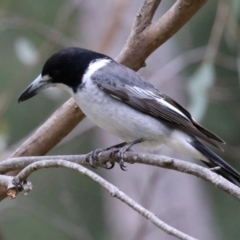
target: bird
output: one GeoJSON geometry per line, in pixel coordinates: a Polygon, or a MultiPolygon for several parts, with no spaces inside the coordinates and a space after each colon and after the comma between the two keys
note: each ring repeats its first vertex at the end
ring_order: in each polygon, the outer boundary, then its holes
{"type": "MultiPolygon", "coordinates": [[[[240,173],[210,149],[201,142],[204,141],[220,149],[220,146],[216,143],[225,143],[222,139],[196,122],[189,112],[180,104],[156,88],[138,73],[125,66],[118,63],[110,57],[101,53],[77,47],[69,47],[60,50],[49,57],[43,66],[41,73],[25,90],[18,99],[19,103],[31,98],[43,90],[50,87],[55,87],[67,91],[74,99],[84,114],[94,123],[101,128],[124,140],[122,143],[107,148],[97,149],[88,154],[87,160],[93,167],[99,153],[108,150],[112,150],[119,158],[118,162],[121,168],[125,171],[124,158],[124,152],[131,151],[131,147],[136,144],[149,148],[155,148],[164,145],[201,161],[212,169],[217,169],[216,172],[234,184],[240,187],[240,173]]],[[[113,164],[106,168],[111,168],[115,165],[113,164]]]]}

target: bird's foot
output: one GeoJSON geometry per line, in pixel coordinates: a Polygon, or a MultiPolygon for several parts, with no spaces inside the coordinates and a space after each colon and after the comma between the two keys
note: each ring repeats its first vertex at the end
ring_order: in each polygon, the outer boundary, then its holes
{"type": "MultiPolygon", "coordinates": [[[[123,171],[126,171],[126,167],[124,164],[124,154],[129,151],[131,151],[131,147],[136,144],[145,141],[142,139],[138,139],[134,141],[129,143],[124,142],[107,148],[97,149],[91,152],[87,155],[86,160],[93,168],[96,168],[95,163],[98,162],[98,155],[102,152],[111,150],[110,158],[111,156],[111,158],[115,155],[117,155],[118,159],[118,163],[120,167],[123,171]]],[[[115,166],[115,162],[110,162],[110,165],[106,164],[102,167],[104,167],[107,169],[111,169],[115,166]]]]}
{"type": "MultiPolygon", "coordinates": [[[[129,151],[133,151],[131,149],[131,147],[134,145],[138,143],[140,143],[144,141],[143,139],[138,139],[134,141],[129,143],[125,143],[124,146],[117,148],[113,149],[113,153],[112,151],[111,156],[116,155],[117,155],[118,159],[118,163],[120,167],[123,171],[126,171],[126,167],[127,168],[124,164],[124,154],[129,151]]],[[[113,164],[112,169],[114,165],[114,164],[115,163],[110,163],[113,164]]]]}
{"type": "MultiPolygon", "coordinates": [[[[107,148],[103,148],[94,150],[88,154],[87,155],[86,160],[90,165],[91,167],[96,168],[96,162],[98,162],[98,155],[103,152],[106,151],[113,150],[113,152],[111,152],[110,157],[111,157],[115,149],[116,152],[116,149],[120,148],[127,144],[128,143],[124,142],[107,148]]],[[[111,165],[110,166],[107,164],[101,166],[107,169],[112,169],[114,167],[115,163],[113,162],[109,164],[111,165]]]]}
{"type": "Polygon", "coordinates": [[[98,162],[98,154],[99,154],[104,151],[106,150],[104,149],[97,149],[95,150],[94,150],[87,154],[86,161],[87,162],[89,163],[91,167],[96,168],[95,163],[98,162]]]}

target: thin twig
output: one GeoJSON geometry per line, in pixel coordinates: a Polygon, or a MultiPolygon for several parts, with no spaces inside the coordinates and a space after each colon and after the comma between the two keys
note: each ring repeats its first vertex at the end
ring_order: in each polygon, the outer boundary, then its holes
{"type": "Polygon", "coordinates": [[[31,164],[22,170],[14,179],[20,183],[27,179],[33,172],[43,168],[62,167],[74,170],[82,174],[87,176],[99,184],[104,188],[110,193],[112,197],[116,197],[123,202],[136,211],[155,225],[167,233],[176,237],[183,240],[192,240],[196,239],[172,227],[161,220],[154,214],[141,206],[136,202],[113,185],[95,173],[87,169],[86,168],[75,163],[63,160],[45,160],[31,164]]]}

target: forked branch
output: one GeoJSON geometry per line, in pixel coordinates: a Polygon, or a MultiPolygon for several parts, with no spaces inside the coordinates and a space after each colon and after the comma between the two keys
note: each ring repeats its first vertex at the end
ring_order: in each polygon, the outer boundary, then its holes
{"type": "Polygon", "coordinates": [[[15,190],[17,194],[19,187],[20,189],[24,188],[27,193],[30,189],[26,189],[26,185],[32,187],[30,183],[26,183],[25,181],[33,172],[43,168],[62,167],[74,170],[79,173],[87,176],[99,184],[110,193],[112,197],[115,197],[123,202],[158,227],[167,233],[176,237],[183,240],[196,240],[196,239],[172,227],[161,220],[154,214],[148,210],[143,207],[120,190],[115,186],[104,179],[100,176],[84,167],[76,163],[64,160],[43,160],[36,162],[29,165],[25,168],[15,177],[10,180],[8,187],[9,195],[15,198],[14,194],[15,190]]]}

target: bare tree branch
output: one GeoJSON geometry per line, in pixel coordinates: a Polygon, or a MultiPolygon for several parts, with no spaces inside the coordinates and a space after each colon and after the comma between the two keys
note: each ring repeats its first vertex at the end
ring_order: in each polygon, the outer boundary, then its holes
{"type": "Polygon", "coordinates": [[[124,47],[117,58],[117,61],[135,70],[139,69],[143,66],[145,61],[148,56],[177,32],[183,25],[187,23],[192,16],[200,9],[207,0],[178,0],[167,13],[166,13],[158,20],[154,23],[150,24],[154,13],[160,1],[146,0],[140,12],[137,16],[130,35],[124,47]],[[147,18],[145,13],[151,13],[147,18]],[[145,17],[148,19],[141,19],[145,17]],[[145,24],[149,23],[149,25],[145,24]]]}
{"type": "MultiPolygon", "coordinates": [[[[141,20],[136,20],[132,32],[123,49],[117,59],[121,63],[137,71],[142,66],[148,56],[154,51],[163,43],[166,41],[186,23],[202,6],[207,0],[178,0],[168,12],[154,24],[151,24],[139,34],[134,34],[138,28],[137,23],[145,24],[150,22],[161,0],[145,0],[141,11],[141,20]]],[[[59,142],[63,138],[84,118],[84,114],[77,108],[73,99],[71,99],[66,103],[56,112],[28,139],[12,154],[12,157],[17,157],[26,155],[30,155],[34,156],[39,155],[44,155],[59,142]],[[56,121],[56,119],[61,119],[61,121],[56,121]]],[[[6,197],[6,189],[0,189],[0,200],[6,197]]],[[[138,14],[137,19],[140,19],[138,14]]]]}
{"type": "Polygon", "coordinates": [[[156,11],[161,1],[162,0],[146,0],[140,10],[136,17],[133,25],[131,34],[130,34],[129,38],[131,38],[145,30],[147,26],[148,27],[150,25],[156,11]]]}
{"type": "MultiPolygon", "coordinates": [[[[129,152],[125,154],[125,161],[129,163],[137,163],[155,166],[174,170],[193,175],[213,184],[215,186],[226,192],[235,198],[240,201],[240,188],[233,184],[216,173],[205,167],[199,166],[199,165],[176,159],[164,156],[155,155],[155,154],[136,153],[129,152]]],[[[56,161],[63,160],[87,166],[90,166],[86,161],[86,155],[66,155],[64,156],[51,156],[29,157],[25,157],[9,159],[0,162],[0,173],[3,174],[9,171],[23,169],[30,164],[45,160],[48,161],[56,161]]],[[[104,152],[99,155],[99,163],[95,166],[100,166],[108,162],[111,158],[111,162],[118,161],[117,155],[110,158],[111,152],[104,152]]],[[[1,179],[2,174],[0,178],[1,179]]]]}
{"type": "MultiPolygon", "coordinates": [[[[136,211],[155,225],[167,233],[176,237],[183,240],[197,240],[190,236],[185,234],[178,230],[172,227],[159,219],[156,215],[144,208],[113,185],[95,173],[80,165],[75,163],[63,160],[45,160],[37,162],[31,164],[25,168],[15,177],[12,179],[18,184],[20,184],[30,176],[33,172],[43,168],[62,167],[74,170],[82,174],[87,176],[99,184],[104,188],[110,193],[112,197],[116,197],[123,202],[136,211]]],[[[12,190],[12,183],[10,187],[12,190]]]]}

